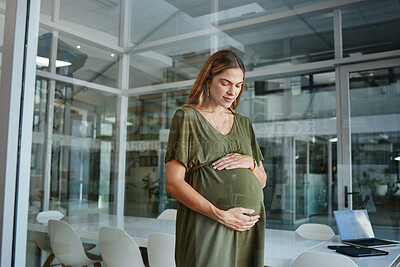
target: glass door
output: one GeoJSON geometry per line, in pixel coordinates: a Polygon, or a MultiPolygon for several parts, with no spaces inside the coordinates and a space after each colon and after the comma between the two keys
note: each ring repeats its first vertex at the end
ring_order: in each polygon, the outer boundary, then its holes
{"type": "Polygon", "coordinates": [[[345,74],[348,80],[350,115],[350,139],[349,152],[351,156],[351,179],[349,187],[345,186],[343,194],[349,209],[366,209],[369,214],[376,236],[385,238],[400,239],[400,182],[399,171],[400,149],[400,66],[399,59],[391,60],[358,64],[345,67],[345,74]]]}

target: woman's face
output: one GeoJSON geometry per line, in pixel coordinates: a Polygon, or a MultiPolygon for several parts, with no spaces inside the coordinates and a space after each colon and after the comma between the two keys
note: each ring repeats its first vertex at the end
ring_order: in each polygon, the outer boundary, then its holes
{"type": "Polygon", "coordinates": [[[229,108],[240,93],[243,83],[244,74],[240,68],[235,68],[233,69],[228,69],[219,74],[214,77],[208,85],[210,89],[210,102],[209,104],[226,108],[229,108]]]}

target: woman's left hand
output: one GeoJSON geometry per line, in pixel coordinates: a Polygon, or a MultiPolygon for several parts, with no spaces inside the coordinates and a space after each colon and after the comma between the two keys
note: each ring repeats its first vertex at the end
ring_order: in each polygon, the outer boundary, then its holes
{"type": "Polygon", "coordinates": [[[237,153],[230,153],[212,163],[214,169],[220,170],[224,169],[228,170],[240,168],[246,168],[250,169],[254,168],[254,161],[252,157],[248,155],[245,155],[237,153]]]}

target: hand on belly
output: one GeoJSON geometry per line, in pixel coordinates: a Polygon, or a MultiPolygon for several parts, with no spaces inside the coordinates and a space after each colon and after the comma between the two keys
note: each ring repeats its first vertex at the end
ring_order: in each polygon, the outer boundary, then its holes
{"type": "Polygon", "coordinates": [[[225,210],[220,210],[220,213],[218,217],[218,222],[234,230],[239,231],[247,231],[257,223],[260,217],[259,215],[250,215],[254,213],[254,210],[238,207],[236,208],[232,208],[228,210],[224,211],[225,210]]]}

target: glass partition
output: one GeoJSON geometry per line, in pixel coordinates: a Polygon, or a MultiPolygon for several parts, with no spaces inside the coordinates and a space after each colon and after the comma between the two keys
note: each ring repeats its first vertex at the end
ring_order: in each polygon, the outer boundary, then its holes
{"type": "Polygon", "coordinates": [[[37,58],[36,61],[37,69],[43,71],[50,71],[49,66],[49,59],[51,56],[56,56],[57,60],[55,64],[56,68],[55,73],[64,76],[82,80],[112,87],[117,87],[118,69],[118,64],[120,55],[107,49],[95,47],[87,42],[79,40],[60,34],[55,39],[52,32],[41,29],[39,33],[37,58]],[[52,55],[51,48],[52,42],[56,42],[57,47],[57,51],[52,55]]]}
{"type": "Polygon", "coordinates": [[[119,0],[91,1],[93,0],[81,0],[77,1],[73,0],[62,0],[60,3],[59,23],[73,29],[78,29],[82,34],[97,35],[94,37],[101,39],[106,43],[116,45],[118,44],[120,12],[120,7],[121,1],[119,0]]]}
{"type": "MultiPolygon", "coordinates": [[[[67,215],[94,213],[122,214],[128,216],[156,217],[163,209],[176,207],[177,201],[164,191],[164,159],[170,124],[175,111],[185,103],[193,82],[207,58],[216,50],[231,49],[242,58],[249,74],[237,112],[250,118],[264,157],[264,167],[269,175],[264,193],[268,228],[293,229],[306,221],[335,225],[331,211],[338,209],[337,144],[336,118],[337,110],[336,84],[342,82],[335,76],[334,53],[333,8],[342,10],[343,49],[345,57],[399,50],[399,6],[393,1],[363,1],[351,4],[327,0],[268,1],[204,1],[170,0],[130,1],[130,17],[124,20],[120,0],[42,1],[37,57],[37,77],[35,86],[34,113],[23,116],[33,116],[33,130],[29,211],[29,219],[35,218],[41,210],[56,209],[67,215]],[[126,37],[130,40],[128,47],[118,46],[126,37]],[[129,28],[129,36],[119,36],[124,28],[129,28]],[[120,128],[118,120],[125,117],[127,123],[120,128]],[[126,138],[126,146],[120,149],[120,138],[126,138]],[[126,162],[117,161],[124,152],[126,162]],[[55,70],[48,67],[54,58],[55,70]],[[118,133],[126,127],[126,137],[118,133]]],[[[399,172],[399,67],[350,73],[350,86],[352,129],[353,185],[361,193],[354,196],[354,208],[365,207],[371,212],[371,219],[390,239],[399,238],[398,202],[399,172]]],[[[27,266],[42,266],[45,258],[36,246],[34,232],[28,233],[27,266]]],[[[0,13],[0,33],[4,23],[4,16],[0,13]]],[[[0,12],[5,4],[0,0],[0,12]]]]}
{"type": "Polygon", "coordinates": [[[54,108],[52,114],[48,114],[49,100],[49,91],[45,90],[55,82],[38,78],[36,83],[33,143],[31,167],[30,208],[34,217],[40,210],[47,209],[61,210],[65,215],[94,212],[98,213],[110,213],[114,197],[111,188],[111,182],[115,166],[113,160],[115,137],[115,119],[116,97],[109,94],[96,92],[87,88],[83,89],[78,86],[59,82],[55,83],[54,108]],[[46,183],[50,185],[49,192],[46,192],[46,183]],[[47,202],[46,197],[49,197],[48,207],[44,207],[47,202]],[[52,116],[52,123],[47,119],[52,116]]]}
{"type": "Polygon", "coordinates": [[[334,59],[333,32],[333,17],[331,12],[314,15],[300,15],[283,19],[269,21],[253,25],[247,27],[228,29],[219,34],[218,40],[221,47],[231,48],[232,47],[238,50],[240,55],[244,61],[247,70],[259,70],[271,65],[279,67],[283,67],[305,63],[334,59]]]}
{"type": "Polygon", "coordinates": [[[312,73],[289,77],[250,81],[246,83],[247,90],[243,94],[237,111],[249,117],[253,124],[258,141],[264,156],[264,166],[268,175],[267,185],[264,190],[265,204],[267,215],[267,228],[293,229],[303,222],[316,222],[334,225],[331,212],[337,208],[337,181],[336,166],[337,162],[336,133],[336,106],[335,75],[332,71],[323,73],[312,73]]]}
{"type": "Polygon", "coordinates": [[[177,203],[175,199],[165,192],[164,179],[165,168],[164,159],[169,125],[174,113],[186,100],[190,90],[180,90],[168,92],[152,94],[129,98],[128,111],[128,126],[126,159],[125,209],[124,214],[128,215],[150,217],[155,217],[166,208],[176,208],[177,203]]]}
{"type": "Polygon", "coordinates": [[[167,44],[148,51],[140,52],[131,54],[130,73],[130,82],[129,86],[133,88],[187,80],[195,79],[202,66],[210,54],[210,37],[206,35],[200,37],[192,38],[185,40],[177,40],[177,42],[171,42],[167,44]]]}
{"type": "MultiPolygon", "coordinates": [[[[67,83],[58,82],[37,77],[35,93],[35,102],[33,118],[33,134],[31,162],[31,175],[29,201],[29,220],[34,219],[41,210],[58,210],[66,216],[94,213],[112,213],[115,197],[113,187],[115,178],[115,142],[116,96],[67,83]],[[54,86],[54,90],[50,87],[54,86]]],[[[30,233],[28,237],[27,266],[36,266],[40,260],[37,256],[37,251],[34,234],[30,233]]]]}
{"type": "Polygon", "coordinates": [[[381,1],[368,1],[362,2],[356,5],[342,8],[343,42],[343,54],[347,57],[352,57],[386,51],[396,50],[400,49],[400,33],[398,30],[400,27],[400,7],[398,3],[388,0],[381,1]]]}
{"type": "Polygon", "coordinates": [[[324,72],[322,73],[314,73],[282,78],[260,79],[254,79],[246,84],[248,91],[245,91],[241,99],[241,104],[238,109],[249,116],[252,121],[256,123],[261,122],[267,122],[314,119],[334,118],[336,115],[335,78],[334,72],[324,72]]]}
{"type": "Polygon", "coordinates": [[[353,209],[367,209],[376,235],[383,238],[400,239],[399,223],[400,189],[399,165],[400,155],[400,125],[398,120],[400,113],[400,67],[390,67],[392,68],[374,69],[366,71],[355,71],[350,73],[349,81],[350,85],[351,124],[352,136],[351,134],[353,192],[359,192],[353,198],[353,209]]]}

